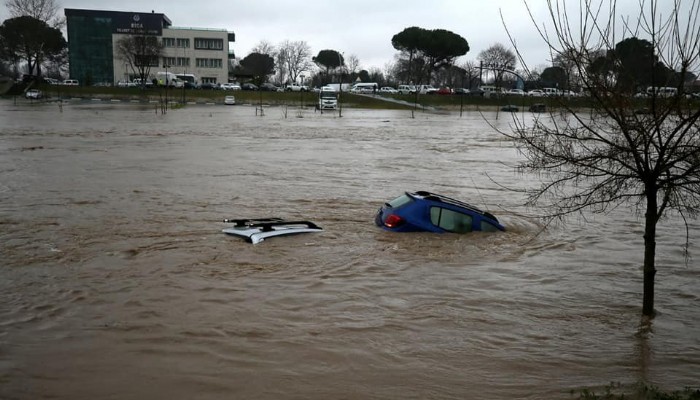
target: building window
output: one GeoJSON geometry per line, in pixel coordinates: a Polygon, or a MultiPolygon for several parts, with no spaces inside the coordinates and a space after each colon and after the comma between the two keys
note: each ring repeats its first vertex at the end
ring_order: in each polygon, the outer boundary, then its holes
{"type": "Polygon", "coordinates": [[[222,68],[223,66],[223,61],[220,59],[196,58],[196,67],[201,68],[222,68]]]}
{"type": "Polygon", "coordinates": [[[164,65],[175,66],[176,64],[176,58],[174,57],[163,57],[163,63],[164,65]]]}
{"type": "Polygon", "coordinates": [[[180,48],[189,48],[190,46],[190,39],[186,38],[178,38],[177,41],[177,47],[180,48]]]}
{"type": "Polygon", "coordinates": [[[223,39],[195,38],[195,49],[208,50],[223,50],[223,39]]]}
{"type": "Polygon", "coordinates": [[[165,38],[164,36],[163,41],[163,46],[166,47],[175,47],[176,43],[175,38],[165,38]]]}
{"type": "Polygon", "coordinates": [[[190,65],[190,59],[186,57],[177,57],[175,66],[185,67],[189,67],[190,65]]]}

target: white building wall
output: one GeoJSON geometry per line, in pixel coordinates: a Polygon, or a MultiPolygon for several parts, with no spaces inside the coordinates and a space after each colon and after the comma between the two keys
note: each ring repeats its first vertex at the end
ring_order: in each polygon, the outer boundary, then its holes
{"type": "MultiPolygon", "coordinates": [[[[163,30],[161,39],[165,45],[162,58],[159,67],[151,67],[151,75],[155,76],[157,72],[164,71],[163,65],[167,62],[169,66],[168,72],[194,74],[197,78],[198,83],[209,82],[223,83],[228,82],[228,57],[229,51],[228,32],[224,30],[185,28],[168,28],[163,30]],[[197,48],[197,39],[219,39],[222,44],[221,49],[203,49],[197,48]],[[189,60],[185,64],[182,60],[189,60]],[[196,60],[200,59],[199,66],[196,60]]],[[[115,82],[124,80],[132,73],[124,61],[118,58],[114,50],[114,62],[115,82]]],[[[112,38],[114,49],[116,49],[116,42],[125,35],[114,34],[112,38]]]]}

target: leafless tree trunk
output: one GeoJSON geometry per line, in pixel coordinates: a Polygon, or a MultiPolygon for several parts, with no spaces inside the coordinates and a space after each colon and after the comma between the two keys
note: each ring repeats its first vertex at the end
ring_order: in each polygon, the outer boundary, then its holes
{"type": "Polygon", "coordinates": [[[531,121],[519,120],[513,132],[503,132],[514,141],[526,159],[519,167],[524,171],[536,172],[543,180],[541,185],[530,192],[528,203],[543,203],[553,210],[548,216],[559,216],[584,210],[602,213],[621,204],[631,203],[638,212],[644,214],[643,317],[651,319],[654,314],[654,289],[657,225],[668,210],[679,213],[684,217],[696,217],[700,203],[700,104],[686,100],[682,81],[666,94],[652,89],[648,98],[636,98],[628,86],[624,86],[619,66],[625,62],[622,55],[615,53],[616,45],[626,38],[638,38],[651,44],[654,57],[650,57],[648,65],[635,65],[655,71],[665,71],[658,62],[663,63],[671,73],[652,72],[652,86],[669,86],[671,76],[684,76],[687,71],[696,70],[700,61],[700,2],[696,0],[682,2],[678,0],[668,1],[640,0],[641,7],[637,15],[618,15],[616,0],[581,0],[574,6],[570,0],[547,0],[551,18],[543,25],[532,18],[553,58],[564,55],[577,73],[582,85],[590,95],[590,109],[574,108],[562,97],[557,104],[565,113],[531,121]],[[603,72],[594,68],[601,59],[601,54],[606,54],[603,72]]]}

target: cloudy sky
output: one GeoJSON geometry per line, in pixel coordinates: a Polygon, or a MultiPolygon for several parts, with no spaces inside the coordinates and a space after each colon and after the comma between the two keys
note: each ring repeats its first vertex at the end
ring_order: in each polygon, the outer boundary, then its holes
{"type": "MultiPolygon", "coordinates": [[[[392,36],[410,26],[432,29],[446,29],[462,36],[468,41],[471,50],[458,61],[475,60],[480,52],[495,43],[510,45],[501,17],[501,13],[525,60],[530,67],[549,65],[549,55],[527,13],[523,0],[313,0],[299,1],[277,0],[206,0],[198,1],[168,0],[123,0],[119,1],[93,0],[56,0],[63,8],[74,8],[163,13],[178,27],[217,28],[235,32],[236,38],[233,48],[239,60],[250,53],[251,49],[263,40],[275,45],[285,40],[307,41],[314,55],[324,49],[336,50],[346,55],[356,55],[364,69],[375,67],[383,70],[397,52],[391,45],[392,36]]],[[[546,0],[527,0],[537,21],[544,22],[549,18],[546,0]]],[[[618,8],[635,13],[639,6],[639,0],[618,0],[618,8]]],[[[4,6],[0,12],[0,21],[9,17],[4,6]]],[[[577,8],[578,1],[565,0],[577,8]]]]}

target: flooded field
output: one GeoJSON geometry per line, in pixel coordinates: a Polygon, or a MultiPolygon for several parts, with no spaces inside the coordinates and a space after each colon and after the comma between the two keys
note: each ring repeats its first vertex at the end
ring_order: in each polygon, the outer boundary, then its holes
{"type": "Polygon", "coordinates": [[[253,107],[193,106],[161,115],[144,106],[74,103],[64,106],[0,103],[0,399],[223,399],[567,399],[571,389],[646,380],[669,390],[700,385],[700,273],[697,266],[699,223],[691,220],[689,261],[684,258],[685,228],[675,217],[663,221],[658,238],[657,315],[651,332],[640,334],[642,237],[641,219],[625,206],[608,215],[590,215],[543,229],[534,209],[523,208],[524,195],[517,191],[537,181],[516,172],[517,150],[489,125],[508,129],[511,117],[502,113],[438,114],[344,109],[342,118],[325,113],[269,108],[258,118],[253,107]],[[464,200],[495,213],[509,231],[463,235],[396,234],[374,227],[373,214],[382,203],[406,191],[428,190],[464,200]],[[323,233],[274,238],[256,245],[222,234],[222,218],[275,217],[312,220],[325,229],[323,233]]]}

